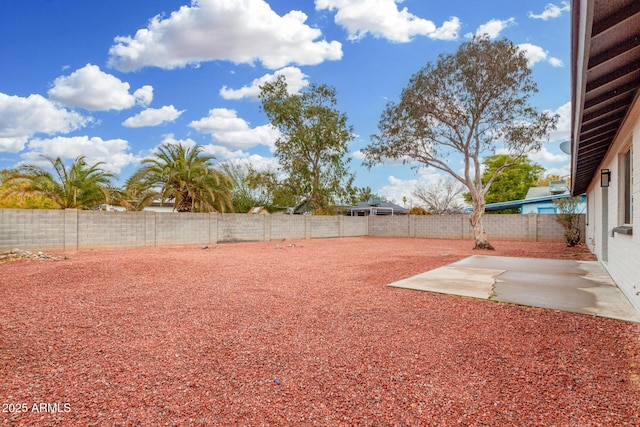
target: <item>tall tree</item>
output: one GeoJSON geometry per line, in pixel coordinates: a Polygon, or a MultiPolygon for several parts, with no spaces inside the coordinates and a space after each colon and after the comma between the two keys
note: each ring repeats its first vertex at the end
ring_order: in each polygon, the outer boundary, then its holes
{"type": "Polygon", "coordinates": [[[436,63],[429,63],[410,79],[409,85],[402,91],[399,103],[388,103],[379,123],[379,134],[372,136],[372,143],[364,149],[366,165],[371,166],[389,159],[415,163],[419,166],[432,166],[447,173],[467,187],[471,195],[473,211],[469,217],[475,236],[475,249],[494,249],[489,242],[482,222],[486,195],[499,174],[514,163],[503,164],[486,183],[482,181],[481,159],[488,154],[493,154],[498,143],[502,144],[512,158],[517,160],[526,153],[540,149],[542,142],[555,127],[558,117],[545,112],[539,112],[529,104],[530,97],[537,92],[537,86],[531,76],[524,53],[507,39],[493,41],[484,35],[463,43],[455,53],[440,55],[436,63]],[[462,173],[452,165],[460,156],[464,165],[462,173]]]}
{"type": "Polygon", "coordinates": [[[271,210],[271,203],[268,192],[262,187],[257,185],[253,186],[252,179],[257,173],[251,166],[247,166],[236,163],[226,162],[218,166],[220,171],[232,179],[233,183],[232,202],[234,211],[241,213],[248,212],[253,206],[264,206],[271,210]]]}
{"type": "Polygon", "coordinates": [[[352,129],[347,123],[347,116],[336,109],[336,90],[330,86],[312,84],[300,94],[290,94],[284,76],[279,76],[277,80],[262,85],[260,96],[263,110],[270,120],[272,125],[280,131],[281,135],[275,143],[275,155],[279,161],[281,171],[287,176],[283,182],[300,201],[307,201],[313,211],[326,211],[335,203],[345,200],[353,194],[352,188],[353,176],[348,169],[349,158],[344,158],[348,152],[348,143],[353,137],[352,129]]]}
{"type": "Polygon", "coordinates": [[[267,201],[263,204],[271,211],[292,211],[300,202],[300,197],[293,193],[288,184],[286,177],[275,169],[270,169],[259,171],[254,169],[250,169],[246,179],[249,189],[258,193],[267,201]]]}
{"type": "Polygon", "coordinates": [[[147,191],[156,191],[158,196],[163,200],[173,200],[175,210],[179,212],[223,212],[232,211],[232,193],[233,183],[231,178],[213,168],[212,161],[215,157],[202,154],[202,146],[187,147],[181,144],[171,144],[167,143],[160,147],[153,156],[142,161],[142,166],[131,178],[131,184],[135,184],[142,195],[147,191]]]}
{"type": "Polygon", "coordinates": [[[429,186],[422,184],[417,185],[412,194],[417,198],[426,206],[426,210],[430,213],[436,215],[455,213],[461,212],[464,208],[462,201],[462,194],[464,187],[458,182],[450,178],[449,179],[441,177],[437,182],[429,186]]]}
{"type": "Polygon", "coordinates": [[[101,168],[102,161],[89,166],[84,156],[78,156],[68,168],[60,158],[55,159],[44,156],[52,166],[53,174],[49,169],[37,165],[29,164],[8,172],[8,176],[5,180],[5,185],[13,189],[9,195],[21,193],[26,195],[39,196],[49,199],[59,208],[89,209],[94,208],[109,201],[109,196],[112,185],[113,174],[106,172],[101,168]]]}
{"type": "MultiPolygon", "coordinates": [[[[543,167],[533,162],[525,155],[517,159],[505,154],[501,154],[486,157],[483,161],[484,171],[481,177],[483,184],[485,184],[494,176],[495,172],[505,164],[513,164],[501,172],[494,180],[490,189],[485,195],[485,199],[486,203],[496,203],[524,199],[530,187],[535,186],[541,175],[545,171],[543,167]]],[[[472,200],[470,193],[465,193],[464,197],[468,203],[472,200]]]]}

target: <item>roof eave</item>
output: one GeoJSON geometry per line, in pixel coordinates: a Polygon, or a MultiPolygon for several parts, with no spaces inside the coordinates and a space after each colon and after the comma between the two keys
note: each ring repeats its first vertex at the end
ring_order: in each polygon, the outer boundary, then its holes
{"type": "Polygon", "coordinates": [[[586,78],[589,59],[588,54],[590,45],[593,16],[594,0],[572,0],[571,8],[572,14],[572,30],[571,34],[572,52],[572,80],[571,84],[572,96],[571,114],[572,118],[571,137],[571,194],[582,193],[585,189],[577,189],[576,184],[578,180],[576,179],[577,169],[578,152],[583,111],[583,99],[586,87],[586,78]]]}

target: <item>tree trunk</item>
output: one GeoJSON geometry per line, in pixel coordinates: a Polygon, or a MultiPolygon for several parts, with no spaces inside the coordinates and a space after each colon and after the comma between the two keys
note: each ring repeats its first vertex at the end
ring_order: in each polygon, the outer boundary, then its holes
{"type": "Polygon", "coordinates": [[[484,213],[484,201],[479,198],[473,200],[473,210],[470,216],[470,222],[474,232],[475,242],[474,250],[479,249],[490,250],[494,250],[494,248],[488,241],[486,233],[483,224],[482,220],[484,213]]]}
{"type": "Polygon", "coordinates": [[[176,209],[178,213],[179,212],[193,212],[193,206],[192,199],[189,195],[188,193],[184,192],[182,195],[181,199],[176,209]]]}

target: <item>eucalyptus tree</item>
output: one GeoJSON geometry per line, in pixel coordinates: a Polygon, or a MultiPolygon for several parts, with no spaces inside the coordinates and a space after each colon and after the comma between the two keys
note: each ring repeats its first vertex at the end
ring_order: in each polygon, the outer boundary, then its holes
{"type": "Polygon", "coordinates": [[[530,99],[537,91],[524,52],[507,39],[491,41],[486,35],[464,42],[454,54],[441,54],[435,63],[429,63],[411,78],[408,85],[401,93],[399,102],[388,103],[378,124],[379,133],[372,136],[372,142],[364,150],[365,164],[370,167],[388,160],[400,160],[418,167],[433,167],[447,173],[467,188],[471,196],[473,210],[469,218],[475,234],[475,249],[493,249],[488,240],[482,221],[485,204],[485,196],[499,174],[527,153],[540,149],[543,141],[555,127],[559,116],[545,112],[540,112],[530,105],[530,99]],[[483,181],[481,163],[484,156],[495,154],[497,146],[502,146],[515,161],[502,164],[487,181],[483,181]]]}
{"type": "Polygon", "coordinates": [[[279,76],[277,80],[264,84],[261,89],[262,108],[270,120],[272,125],[279,130],[280,136],[275,143],[275,155],[279,162],[280,172],[287,177],[281,182],[300,202],[304,201],[308,202],[312,210],[318,212],[327,212],[335,204],[349,199],[352,194],[353,175],[349,172],[348,165],[351,159],[345,157],[348,152],[348,144],[353,138],[352,128],[347,124],[347,116],[337,109],[336,90],[324,84],[312,84],[299,94],[290,94],[284,76],[279,76]]]}
{"type": "Polygon", "coordinates": [[[4,184],[12,190],[8,195],[20,193],[28,195],[43,197],[50,200],[59,208],[91,209],[108,202],[110,195],[114,175],[102,169],[103,162],[88,164],[85,156],[78,156],[68,168],[60,157],[54,158],[43,156],[49,162],[51,167],[47,168],[33,164],[27,164],[8,172],[4,184]]]}
{"type": "Polygon", "coordinates": [[[141,167],[128,181],[128,188],[136,190],[136,194],[145,195],[147,202],[150,197],[173,201],[175,210],[179,212],[226,212],[233,211],[232,196],[233,183],[231,178],[214,168],[212,162],[216,158],[212,156],[203,154],[201,146],[188,147],[182,144],[175,144],[165,143],[152,156],[143,160],[141,167]]]}

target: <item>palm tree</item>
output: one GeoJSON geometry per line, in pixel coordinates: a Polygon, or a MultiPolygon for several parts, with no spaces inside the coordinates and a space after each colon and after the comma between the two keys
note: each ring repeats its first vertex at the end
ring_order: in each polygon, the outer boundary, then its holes
{"type": "Polygon", "coordinates": [[[22,166],[16,170],[9,171],[5,184],[12,188],[14,194],[38,195],[52,200],[58,208],[88,209],[95,208],[101,204],[108,202],[113,175],[101,169],[102,161],[92,165],[87,164],[85,156],[78,156],[67,169],[60,157],[54,159],[43,155],[50,162],[54,171],[53,175],[48,169],[36,165],[30,164],[22,166]]]}
{"type": "Polygon", "coordinates": [[[201,154],[202,147],[197,145],[191,148],[180,145],[166,143],[150,158],[143,160],[141,169],[136,172],[129,181],[132,185],[141,186],[136,190],[142,194],[150,194],[152,190],[163,200],[174,200],[174,210],[180,212],[220,212],[233,211],[232,198],[233,181],[230,177],[212,168],[211,162],[215,157],[201,154]]]}
{"type": "Polygon", "coordinates": [[[128,211],[141,211],[155,200],[161,198],[160,193],[152,188],[148,188],[145,183],[140,182],[140,178],[134,175],[128,179],[122,189],[115,189],[111,195],[113,203],[122,206],[128,211]]]}

